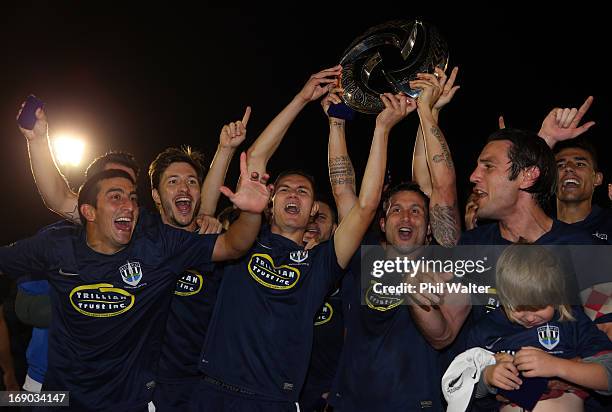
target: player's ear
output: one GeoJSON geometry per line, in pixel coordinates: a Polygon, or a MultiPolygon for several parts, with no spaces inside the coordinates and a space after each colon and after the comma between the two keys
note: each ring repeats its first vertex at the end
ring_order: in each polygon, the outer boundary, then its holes
{"type": "Polygon", "coordinates": [[[82,204],[79,209],[81,213],[88,222],[92,222],[95,221],[96,215],[96,209],[93,205],[87,204],[82,204]]]}

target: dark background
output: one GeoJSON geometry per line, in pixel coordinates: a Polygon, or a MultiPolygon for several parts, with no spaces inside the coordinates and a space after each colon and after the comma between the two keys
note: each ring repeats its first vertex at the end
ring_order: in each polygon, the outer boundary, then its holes
{"type": "MultiPolygon", "coordinates": [[[[301,88],[310,74],[337,64],[346,46],[369,27],[393,19],[418,17],[437,26],[447,40],[451,53],[450,65],[460,65],[460,91],[442,114],[441,123],[455,159],[461,198],[469,189],[468,179],[486,136],[497,128],[497,116],[504,114],[508,126],[536,129],[553,106],[578,107],[589,94],[596,99],[586,119],[598,121],[589,133],[597,147],[608,183],[610,174],[605,147],[610,134],[611,97],[608,92],[610,24],[602,10],[584,2],[568,5],[542,3],[535,14],[535,3],[492,7],[419,8],[412,4],[374,2],[369,8],[338,3],[283,3],[281,7],[216,7],[175,2],[156,6],[149,3],[21,2],[0,7],[0,35],[2,94],[0,100],[2,219],[1,245],[28,235],[57,218],[43,206],[30,173],[25,140],[16,127],[15,113],[26,95],[34,93],[46,102],[51,134],[73,130],[83,135],[87,143],[85,158],[77,169],[66,172],[74,186],[79,184],[84,167],[95,157],[113,148],[133,152],[141,164],[140,190],[142,203],[151,205],[145,167],[165,147],[188,144],[203,151],[210,162],[223,124],[241,118],[246,104],[253,107],[245,149],[301,88]]],[[[318,103],[311,104],[298,117],[269,166],[273,176],[287,167],[301,167],[310,170],[322,185],[327,185],[327,122],[318,103]]],[[[416,112],[395,128],[390,145],[390,163],[394,182],[409,178],[411,153],[417,124],[416,112]]],[[[360,115],[347,129],[349,150],[359,176],[364,170],[375,116],[360,115]]],[[[233,187],[238,174],[237,157],[231,167],[227,182],[233,187]]],[[[598,201],[606,206],[604,189],[598,189],[598,201]]]]}

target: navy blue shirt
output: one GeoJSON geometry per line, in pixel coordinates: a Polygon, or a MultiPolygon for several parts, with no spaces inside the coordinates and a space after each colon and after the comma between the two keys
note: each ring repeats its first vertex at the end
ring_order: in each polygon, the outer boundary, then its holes
{"type": "Polygon", "coordinates": [[[509,320],[504,311],[501,307],[488,314],[485,318],[480,320],[469,333],[467,342],[468,348],[481,347],[495,353],[504,352],[514,355],[523,347],[529,346],[541,349],[554,356],[566,359],[571,359],[577,357],[584,358],[595,355],[601,352],[612,351],[612,343],[605,333],[599,330],[595,325],[584,313],[580,307],[576,306],[572,308],[572,314],[576,320],[559,321],[559,315],[556,311],[552,320],[542,325],[527,328],[509,320]]]}
{"type": "Polygon", "coordinates": [[[601,240],[609,244],[612,244],[612,209],[604,209],[594,204],[590,213],[583,221],[577,222],[571,225],[572,226],[586,231],[596,238],[601,240]]]}
{"type": "Polygon", "coordinates": [[[313,397],[320,398],[322,394],[330,391],[337,368],[344,340],[344,325],[342,307],[341,291],[337,290],[326,298],[325,302],[316,315],[314,322],[314,332],[311,359],[300,402],[308,397],[313,397]]]}
{"type": "Polygon", "coordinates": [[[288,238],[273,233],[267,228],[263,228],[257,241],[249,253],[242,258],[223,267],[222,281],[212,319],[209,326],[200,367],[205,374],[222,382],[252,393],[254,398],[282,401],[296,402],[303,384],[310,358],[313,330],[313,320],[328,294],[343,272],[337,263],[333,240],[323,243],[308,251],[288,238]]]}
{"type": "Polygon", "coordinates": [[[181,273],[176,283],[168,317],[158,366],[157,381],[169,383],[178,383],[182,381],[192,381],[198,379],[200,375],[198,368],[203,344],[210,319],[212,315],[220,280],[214,271],[214,265],[210,264],[195,268],[190,268],[181,273]]]}
{"type": "Polygon", "coordinates": [[[84,229],[79,227],[50,230],[0,250],[0,270],[13,276],[35,272],[46,272],[51,286],[50,294],[53,312],[49,335],[49,365],[44,390],[69,390],[71,394],[71,407],[85,409],[125,409],[144,406],[150,400],[163,332],[165,319],[177,278],[188,268],[210,264],[216,236],[200,236],[163,225],[151,225],[144,230],[136,229],[130,244],[124,249],[112,255],[99,254],[87,246],[84,229]]]}
{"type": "Polygon", "coordinates": [[[336,379],[328,400],[330,404],[342,411],[412,411],[424,409],[430,411],[442,411],[440,386],[441,376],[438,366],[438,353],[425,339],[413,320],[408,307],[401,301],[377,294],[374,290],[361,280],[361,257],[358,252],[351,262],[350,269],[343,281],[343,294],[349,302],[344,306],[349,308],[344,315],[347,332],[336,379]]]}

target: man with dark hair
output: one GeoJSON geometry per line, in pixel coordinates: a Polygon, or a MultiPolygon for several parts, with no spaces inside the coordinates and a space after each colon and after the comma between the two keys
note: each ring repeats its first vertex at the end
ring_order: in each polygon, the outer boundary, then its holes
{"type": "Polygon", "coordinates": [[[221,189],[242,212],[235,224],[225,234],[201,236],[162,225],[148,227],[146,231],[135,231],[139,213],[134,183],[130,175],[120,170],[106,170],[89,177],[79,192],[79,212],[86,225],[60,227],[0,249],[0,271],[16,277],[30,273],[47,273],[52,286],[53,318],[50,330],[49,367],[44,388],[50,390],[69,390],[71,407],[87,410],[106,409],[145,411],[151,398],[163,329],[159,327],[165,319],[173,287],[178,277],[188,268],[206,266],[212,261],[236,259],[250,247],[258,231],[261,220],[261,212],[267,204],[269,194],[265,186],[266,175],[261,180],[248,178],[245,154],[241,160],[241,186],[235,194],[225,187],[221,189]]]}
{"type": "Polygon", "coordinates": [[[135,181],[138,177],[140,169],[134,156],[128,152],[118,151],[110,151],[102,156],[96,158],[90,163],[85,172],[86,179],[87,178],[92,175],[108,169],[116,169],[123,170],[132,175],[135,181]]]}
{"type": "MultiPolygon", "coordinates": [[[[204,375],[192,407],[202,410],[229,411],[255,410],[278,411],[295,410],[307,369],[312,345],[313,320],[329,292],[343,273],[375,213],[380,197],[385,171],[387,138],[391,128],[411,110],[406,98],[389,94],[383,97],[386,108],[379,116],[359,199],[329,240],[307,250],[302,242],[310,217],[316,215],[319,207],[314,198],[315,188],[304,174],[287,174],[278,179],[274,192],[271,226],[261,231],[258,241],[244,258],[226,265],[223,269],[223,280],[203,350],[201,369],[204,375]]],[[[249,149],[249,172],[254,176],[260,176],[294,119],[306,105],[322,96],[340,73],[342,69],[338,66],[314,74],[297,95],[266,128],[249,149]]]]}
{"type": "MultiPolygon", "coordinates": [[[[335,376],[344,339],[344,327],[341,295],[339,285],[336,285],[325,299],[323,304],[315,316],[313,335],[313,342],[309,367],[299,401],[301,410],[310,412],[317,411],[323,411],[335,376]]],[[[326,242],[331,238],[338,225],[336,212],[325,196],[317,193],[316,197],[319,207],[317,214],[311,218],[303,237],[303,244],[326,242]]]]}
{"type": "MultiPolygon", "coordinates": [[[[369,410],[442,410],[437,349],[448,345],[458,332],[468,309],[466,305],[441,304],[429,310],[410,304],[405,297],[380,293],[370,286],[370,273],[363,269],[371,259],[392,259],[428,244],[432,237],[445,246],[452,246],[457,242],[460,227],[456,196],[454,165],[447,143],[437,123],[437,110],[451,99],[456,69],[448,83],[445,73],[437,69],[437,77],[431,74],[421,74],[418,81],[410,84],[423,90],[416,103],[420,122],[417,143],[421,140],[423,156],[416,158],[427,177],[419,174],[415,177],[429,187],[431,198],[422,191],[420,185],[414,182],[403,183],[390,188],[383,194],[380,206],[382,212],[377,222],[384,239],[368,235],[363,244],[381,246],[363,249],[351,260],[350,269],[342,282],[342,294],[346,335],[336,378],[328,402],[340,411],[369,410]]],[[[354,183],[355,177],[346,146],[343,120],[329,116],[329,175],[341,222],[344,211],[356,202],[354,183]]],[[[333,94],[341,90],[333,90],[323,105],[327,115],[329,102],[338,103],[340,99],[333,94]]]]}

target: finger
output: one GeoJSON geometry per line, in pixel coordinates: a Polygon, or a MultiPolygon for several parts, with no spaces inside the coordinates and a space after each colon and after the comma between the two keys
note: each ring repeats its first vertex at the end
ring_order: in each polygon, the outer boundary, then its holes
{"type": "Polygon", "coordinates": [[[592,104],[593,100],[593,96],[589,96],[578,110],[578,112],[572,123],[573,127],[577,126],[580,122],[582,118],[586,113],[592,104]]]}
{"type": "Polygon", "coordinates": [[[244,177],[246,179],[248,175],[247,162],[247,157],[246,152],[242,152],[240,156],[240,176],[244,177]]]}
{"type": "Polygon", "coordinates": [[[498,119],[499,130],[500,129],[505,129],[505,121],[503,115],[500,115],[498,119]]]}
{"type": "Polygon", "coordinates": [[[219,189],[221,193],[227,197],[231,200],[232,200],[235,195],[229,188],[225,186],[221,186],[219,189]]]}
{"type": "Polygon", "coordinates": [[[399,109],[399,105],[397,100],[395,96],[393,94],[389,93],[385,93],[385,94],[388,98],[390,102],[392,107],[394,110],[398,110],[399,109]]]}
{"type": "Polygon", "coordinates": [[[457,67],[459,66],[455,66],[452,70],[449,78],[444,87],[445,90],[454,88],[454,83],[455,83],[459,68],[457,67]]]}
{"type": "Polygon", "coordinates": [[[563,124],[565,124],[570,113],[570,109],[568,108],[564,108],[562,111],[561,120],[560,118],[559,125],[560,127],[564,127],[563,124]]]}
{"type": "Polygon", "coordinates": [[[242,123],[245,129],[250,118],[251,112],[251,107],[249,106],[247,106],[243,117],[242,119],[242,123]]]}
{"type": "Polygon", "coordinates": [[[434,83],[431,82],[426,80],[415,80],[410,82],[410,86],[413,87],[421,87],[419,88],[426,87],[435,87],[434,83]]]}
{"type": "Polygon", "coordinates": [[[440,67],[436,67],[434,71],[435,74],[437,78],[437,81],[441,88],[445,88],[445,86],[447,82],[447,77],[445,72],[440,67]]]}
{"type": "Polygon", "coordinates": [[[391,103],[389,99],[385,94],[381,94],[380,97],[380,98],[385,106],[385,108],[389,108],[392,107],[391,103]]]}
{"type": "MultiPolygon", "coordinates": [[[[449,100],[453,98],[455,93],[459,90],[461,86],[454,86],[448,93],[447,95],[449,99],[449,100]]],[[[445,91],[444,93],[446,93],[445,91]]]]}
{"type": "Polygon", "coordinates": [[[271,176],[267,173],[264,173],[258,181],[264,185],[266,185],[270,177],[271,176]]]}
{"type": "Polygon", "coordinates": [[[575,129],[575,131],[572,135],[572,137],[575,137],[585,132],[591,127],[596,124],[595,123],[594,121],[591,121],[575,129]]]}
{"type": "Polygon", "coordinates": [[[418,72],[417,77],[419,80],[424,80],[429,81],[429,82],[438,84],[438,79],[434,74],[426,73],[419,73],[418,72]]]}
{"type": "Polygon", "coordinates": [[[222,132],[220,133],[228,135],[229,137],[230,133],[230,129],[228,125],[225,125],[224,127],[223,125],[222,132]]]}
{"type": "Polygon", "coordinates": [[[344,93],[344,88],[340,87],[336,87],[332,89],[331,88],[330,93],[337,94],[344,93]]]}
{"type": "Polygon", "coordinates": [[[562,127],[566,128],[569,127],[575,117],[577,113],[577,109],[575,108],[573,108],[568,111],[568,114],[566,120],[565,118],[562,127]]]}
{"type": "Polygon", "coordinates": [[[231,137],[235,137],[236,135],[236,124],[233,122],[232,121],[229,125],[230,135],[231,137]]]}
{"type": "Polygon", "coordinates": [[[563,112],[563,110],[559,108],[554,108],[553,111],[555,115],[557,124],[559,124],[560,123],[563,112]]]}

